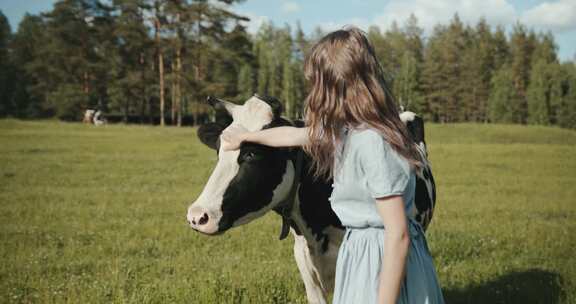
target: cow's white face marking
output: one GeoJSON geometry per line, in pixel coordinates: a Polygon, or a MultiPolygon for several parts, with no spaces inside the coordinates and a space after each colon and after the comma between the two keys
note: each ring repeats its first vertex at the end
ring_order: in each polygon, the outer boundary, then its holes
{"type": "Polygon", "coordinates": [[[242,126],[250,131],[254,131],[262,129],[263,126],[271,122],[273,118],[273,113],[270,105],[254,96],[253,96],[242,105],[235,105],[227,108],[233,119],[232,124],[236,124],[242,126]]]}
{"type": "MultiPolygon", "coordinates": [[[[224,151],[220,144],[218,155],[218,161],[202,192],[197,199],[188,209],[187,218],[193,228],[203,233],[212,234],[218,232],[219,227],[219,223],[223,215],[222,211],[223,197],[226,190],[232,180],[238,173],[240,167],[237,161],[241,150],[228,151],[224,151]]],[[[250,131],[256,131],[272,121],[273,117],[273,112],[271,106],[267,103],[254,96],[253,96],[242,105],[238,105],[225,102],[224,106],[234,120],[229,127],[233,125],[240,125],[250,131]]],[[[290,184],[294,174],[294,169],[290,166],[291,170],[286,170],[281,184],[274,190],[273,201],[269,208],[250,213],[235,221],[234,226],[247,222],[272,208],[281,198],[285,197],[289,190],[290,184]]]]}

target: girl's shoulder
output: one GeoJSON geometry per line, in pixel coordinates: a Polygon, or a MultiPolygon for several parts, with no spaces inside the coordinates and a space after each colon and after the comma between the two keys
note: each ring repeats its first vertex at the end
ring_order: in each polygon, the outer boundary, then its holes
{"type": "Polygon", "coordinates": [[[369,127],[365,127],[363,128],[354,128],[350,129],[348,133],[352,142],[356,145],[365,148],[382,145],[387,146],[389,145],[387,141],[383,135],[377,130],[373,128],[369,127]]]}

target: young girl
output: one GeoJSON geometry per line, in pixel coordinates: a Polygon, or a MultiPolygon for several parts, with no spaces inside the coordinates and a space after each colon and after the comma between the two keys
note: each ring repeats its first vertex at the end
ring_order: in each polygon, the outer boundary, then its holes
{"type": "Polygon", "coordinates": [[[301,146],[314,162],[314,176],[330,176],[334,178],[333,191],[330,198],[332,207],[346,229],[337,259],[333,304],[378,303],[435,304],[444,302],[430,253],[421,226],[412,216],[415,192],[415,171],[423,165],[415,144],[399,118],[399,114],[372,46],[362,31],[354,27],[348,27],[328,34],[313,46],[305,61],[305,76],[312,87],[305,103],[305,128],[284,126],[251,132],[232,125],[221,134],[225,151],[237,149],[244,140],[271,146],[301,146]]]}

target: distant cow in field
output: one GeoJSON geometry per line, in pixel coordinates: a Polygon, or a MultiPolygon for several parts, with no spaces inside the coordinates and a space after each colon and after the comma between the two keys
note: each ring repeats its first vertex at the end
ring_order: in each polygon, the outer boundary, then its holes
{"type": "Polygon", "coordinates": [[[92,124],[93,117],[95,112],[95,110],[89,109],[87,109],[84,113],[83,119],[83,123],[90,124],[92,124]]]}
{"type": "MultiPolygon", "coordinates": [[[[217,151],[218,161],[202,192],[189,208],[187,214],[188,224],[195,230],[208,235],[222,234],[230,228],[246,224],[272,210],[282,216],[282,228],[279,239],[285,238],[289,230],[294,237],[294,256],[305,285],[308,301],[312,303],[327,303],[327,294],[333,290],[335,265],[338,251],[345,229],[330,206],[329,198],[332,190],[332,180],[326,182],[314,179],[307,173],[312,159],[299,147],[271,147],[250,142],[243,142],[239,150],[223,151],[220,144],[220,134],[231,124],[239,124],[252,131],[285,125],[302,127],[304,123],[300,120],[292,122],[281,117],[282,105],[278,100],[272,97],[262,97],[255,95],[241,105],[210,97],[207,101],[216,109],[219,119],[215,122],[200,126],[197,134],[203,143],[217,151]]],[[[425,229],[431,220],[435,202],[434,181],[429,166],[417,174],[416,197],[416,217],[425,229]]],[[[426,156],[423,122],[421,118],[410,112],[404,112],[401,116],[411,133],[418,141],[421,153],[426,156]]]]}
{"type": "Polygon", "coordinates": [[[83,119],[83,123],[92,124],[99,126],[100,125],[106,124],[106,120],[103,116],[101,111],[99,110],[87,109],[84,114],[83,119]]]}

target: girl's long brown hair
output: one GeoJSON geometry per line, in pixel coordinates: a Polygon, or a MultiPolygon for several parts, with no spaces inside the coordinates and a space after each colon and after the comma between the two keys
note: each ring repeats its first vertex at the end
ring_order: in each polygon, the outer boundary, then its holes
{"type": "Polygon", "coordinates": [[[352,26],[348,26],[330,33],[323,37],[312,47],[305,60],[304,67],[305,76],[310,85],[310,91],[305,101],[304,116],[305,126],[309,127],[309,142],[303,146],[304,151],[311,156],[314,164],[314,178],[322,176],[329,178],[334,176],[334,160],[336,149],[342,142],[340,130],[344,127],[358,128],[361,124],[379,131],[392,147],[409,162],[412,168],[423,168],[423,162],[414,141],[400,118],[396,104],[385,79],[383,70],[375,54],[373,47],[362,30],[352,26]]]}

